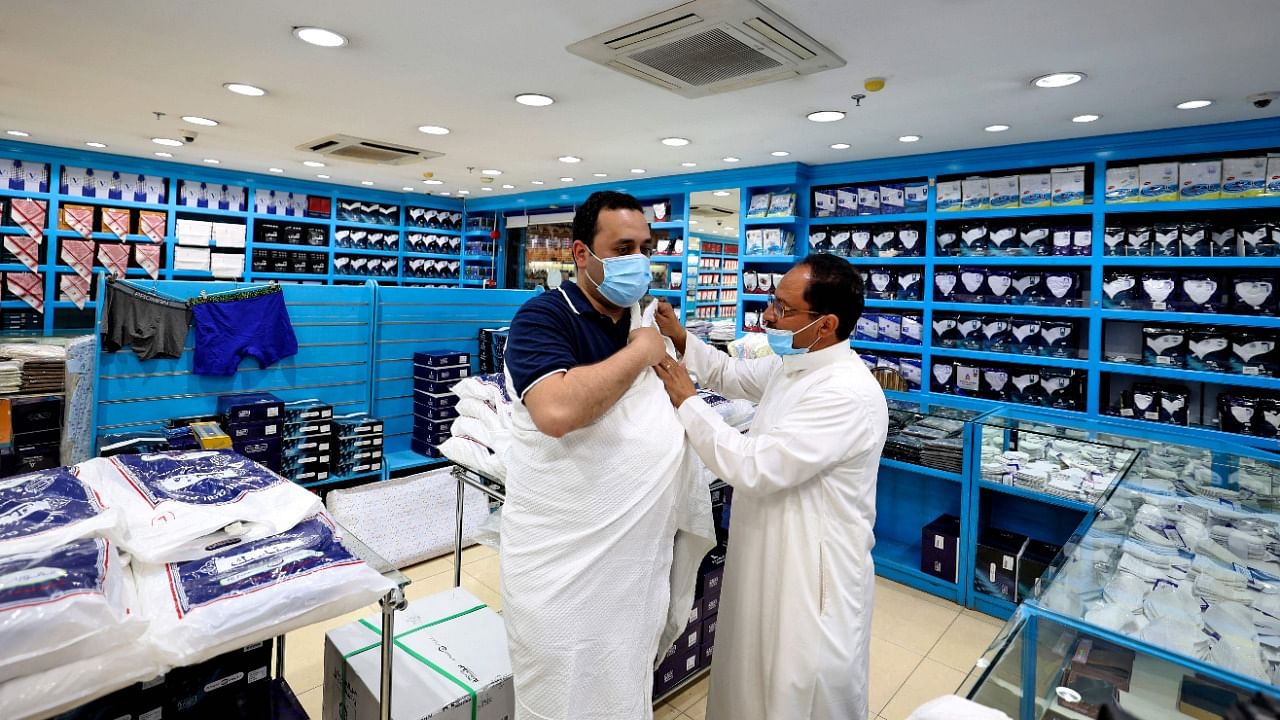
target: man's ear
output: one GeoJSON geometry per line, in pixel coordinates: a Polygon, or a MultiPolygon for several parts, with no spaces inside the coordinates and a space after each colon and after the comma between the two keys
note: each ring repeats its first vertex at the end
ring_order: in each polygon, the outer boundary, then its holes
{"type": "Polygon", "coordinates": [[[836,336],[839,326],[839,320],[837,316],[832,314],[828,314],[823,317],[820,326],[824,335],[836,336]]]}
{"type": "Polygon", "coordinates": [[[575,261],[575,265],[579,267],[585,267],[590,257],[590,250],[585,243],[579,240],[574,240],[571,247],[572,254],[575,261]]]}

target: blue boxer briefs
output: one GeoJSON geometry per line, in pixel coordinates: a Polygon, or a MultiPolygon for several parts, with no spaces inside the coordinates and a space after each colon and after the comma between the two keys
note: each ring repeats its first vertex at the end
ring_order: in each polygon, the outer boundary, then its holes
{"type": "Polygon", "coordinates": [[[298,352],[298,346],[281,290],[277,284],[203,297],[192,298],[189,302],[192,312],[195,341],[193,373],[199,375],[233,376],[245,356],[254,357],[263,369],[298,352]]]}

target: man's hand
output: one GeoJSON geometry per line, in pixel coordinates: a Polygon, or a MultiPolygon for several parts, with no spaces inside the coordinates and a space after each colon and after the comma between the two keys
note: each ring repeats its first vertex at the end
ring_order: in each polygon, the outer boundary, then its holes
{"type": "Polygon", "coordinates": [[[680,324],[678,315],[672,306],[664,301],[658,301],[657,309],[655,315],[655,321],[662,334],[672,339],[673,344],[678,352],[683,354],[686,346],[687,331],[680,324]]]}
{"type": "Polygon", "coordinates": [[[640,354],[640,359],[644,366],[652,366],[657,364],[667,357],[665,345],[661,336],[655,328],[649,327],[642,327],[635,330],[630,333],[627,347],[640,354]]]}
{"type": "Polygon", "coordinates": [[[686,367],[682,364],[669,357],[665,357],[662,362],[654,366],[655,372],[663,382],[674,407],[679,408],[685,400],[696,395],[696,389],[689,375],[686,367]]]}

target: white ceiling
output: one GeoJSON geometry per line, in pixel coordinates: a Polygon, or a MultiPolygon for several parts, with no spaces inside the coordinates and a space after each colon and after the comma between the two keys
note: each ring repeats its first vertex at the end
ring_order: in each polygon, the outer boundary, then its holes
{"type": "Polygon", "coordinates": [[[174,162],[220,159],[222,168],[259,172],[278,165],[291,177],[310,179],[319,171],[351,186],[370,179],[381,189],[480,190],[480,168],[502,169],[492,194],[561,187],[560,176],[573,176],[577,185],[633,176],[630,167],[646,168],[646,177],[795,161],[811,164],[1276,116],[1280,102],[1261,112],[1243,99],[1250,93],[1280,89],[1280,3],[1275,0],[1078,0],[1062,3],[1003,0],[913,0],[906,2],[831,0],[766,0],[768,5],[846,59],[843,69],[692,101],[603,68],[565,52],[565,45],[674,5],[674,0],[535,0],[460,1],[224,0],[217,2],[50,0],[8,1],[0,17],[0,130],[25,129],[33,142],[84,149],[86,140],[108,143],[110,152],[153,158],[152,136],[172,136],[181,126],[180,115],[200,115],[222,121],[217,128],[200,128],[197,143],[174,150],[174,162]],[[438,160],[393,169],[337,160],[321,171],[302,167],[297,144],[338,132],[445,152],[438,160]],[[290,34],[293,25],[321,25],[349,36],[349,46],[328,50],[304,44],[290,34]],[[1087,81],[1058,91],[1031,88],[1031,77],[1063,69],[1085,71],[1087,81]],[[885,76],[888,86],[855,109],[849,98],[869,76],[885,76]],[[559,101],[548,108],[528,108],[512,101],[519,92],[546,92],[559,101]],[[233,81],[259,85],[270,92],[262,99],[233,95],[220,86],[233,81]],[[846,120],[827,124],[809,123],[804,114],[817,109],[849,110],[846,120]],[[1181,112],[1174,104],[1199,97],[1217,101],[1207,109],[1181,112]],[[415,129],[421,124],[447,125],[453,133],[428,137],[415,129]],[[674,134],[693,140],[686,148],[666,148],[658,139],[674,134]],[[1102,120],[1084,126],[1069,121],[1082,112],[1102,114],[1102,120]],[[424,170],[447,182],[433,188],[420,184],[424,170]],[[922,142],[901,145],[899,135],[922,134],[922,142]],[[983,132],[992,123],[1010,124],[1008,133],[983,132]],[[568,153],[585,159],[574,166],[556,161],[568,153]],[[735,166],[720,161],[729,154],[743,159],[735,166]],[[768,155],[774,149],[792,153],[784,160],[768,155]],[[835,142],[849,142],[850,150],[830,150],[835,142]]]}

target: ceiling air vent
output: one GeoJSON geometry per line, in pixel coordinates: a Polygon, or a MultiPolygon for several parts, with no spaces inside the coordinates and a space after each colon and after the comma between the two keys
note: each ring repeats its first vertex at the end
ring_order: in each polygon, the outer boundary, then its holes
{"type": "Polygon", "coordinates": [[[567,51],[690,98],[702,97],[844,66],[846,62],[819,42],[755,0],[695,0],[570,45],[567,51]]]}
{"type": "Polygon", "coordinates": [[[401,165],[441,157],[443,153],[436,152],[388,142],[377,141],[341,134],[336,134],[297,146],[298,150],[316,153],[342,159],[372,164],[393,165],[401,165]]]}

